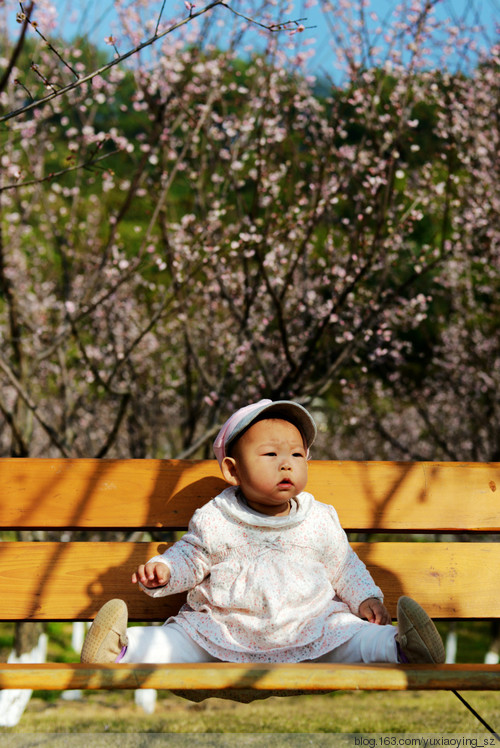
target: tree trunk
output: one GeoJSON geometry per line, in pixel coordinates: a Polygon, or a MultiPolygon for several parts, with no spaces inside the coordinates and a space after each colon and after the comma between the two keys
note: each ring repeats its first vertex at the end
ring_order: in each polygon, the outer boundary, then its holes
{"type": "Polygon", "coordinates": [[[28,653],[35,649],[43,632],[43,624],[39,622],[18,622],[15,628],[14,649],[16,657],[20,657],[24,654],[28,653]]]}

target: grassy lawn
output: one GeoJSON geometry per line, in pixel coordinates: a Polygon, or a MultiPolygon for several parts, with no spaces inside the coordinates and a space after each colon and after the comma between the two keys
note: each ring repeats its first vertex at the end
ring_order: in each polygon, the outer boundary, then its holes
{"type": "MultiPolygon", "coordinates": [[[[274,697],[246,705],[219,699],[210,699],[197,705],[170,694],[160,695],[154,715],[146,715],[142,709],[136,706],[131,693],[114,693],[97,692],[84,695],[81,701],[68,702],[60,698],[50,701],[33,697],[19,725],[14,728],[0,728],[0,746],[2,733],[237,733],[243,734],[260,733],[460,733],[489,734],[450,692],[354,692],[325,695],[278,698],[274,697]]],[[[465,694],[468,700],[496,730],[500,730],[500,695],[496,693],[473,692],[465,694]]]]}

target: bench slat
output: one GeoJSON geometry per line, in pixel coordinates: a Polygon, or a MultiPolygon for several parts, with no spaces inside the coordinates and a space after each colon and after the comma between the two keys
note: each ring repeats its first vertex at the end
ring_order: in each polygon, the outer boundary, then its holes
{"type": "MultiPolygon", "coordinates": [[[[0,503],[0,528],[156,528],[160,527],[185,528],[195,509],[217,494],[225,486],[216,461],[56,459],[0,459],[0,484],[2,493],[10,499],[0,503]]],[[[308,489],[318,500],[335,505],[345,529],[376,530],[418,530],[456,532],[461,530],[500,531],[500,463],[349,462],[311,461],[308,489]]]]}
{"type": "Polygon", "coordinates": [[[50,690],[83,689],[129,689],[146,688],[188,691],[201,689],[211,691],[215,697],[221,689],[268,691],[290,691],[377,690],[498,690],[500,686],[500,665],[427,665],[397,666],[384,664],[364,665],[321,664],[305,663],[276,665],[215,663],[211,664],[141,665],[119,665],[91,666],[79,664],[59,664],[19,665],[0,664],[0,689],[28,688],[50,690]]]}
{"type": "MultiPolygon", "coordinates": [[[[90,620],[104,602],[113,597],[123,597],[129,606],[131,620],[142,621],[162,620],[177,612],[184,598],[180,595],[152,600],[130,581],[131,574],[139,564],[166,548],[167,544],[106,542],[42,543],[3,542],[0,546],[0,620],[90,620]]],[[[386,542],[382,543],[352,543],[386,596],[386,605],[395,617],[397,599],[404,594],[414,597],[423,605],[433,618],[447,619],[500,617],[500,597],[498,593],[498,570],[500,566],[500,545],[495,543],[386,542]]]]}
{"type": "Polygon", "coordinates": [[[225,486],[216,461],[118,460],[79,459],[7,459],[0,459],[0,480],[1,492],[8,497],[8,501],[0,503],[0,528],[108,528],[112,529],[133,528],[186,527],[195,509],[220,492],[225,486]]]}

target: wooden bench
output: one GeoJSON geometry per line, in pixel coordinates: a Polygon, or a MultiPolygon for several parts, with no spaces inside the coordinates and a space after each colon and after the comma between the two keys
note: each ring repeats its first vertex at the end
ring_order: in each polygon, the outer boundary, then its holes
{"type": "MultiPolygon", "coordinates": [[[[1,459],[0,464],[0,530],[8,539],[0,543],[0,619],[4,621],[90,621],[104,602],[116,596],[127,600],[131,621],[163,621],[181,606],[182,596],[153,600],[130,583],[131,572],[140,564],[166,546],[161,533],[185,529],[194,510],[224,488],[216,461],[53,459],[1,459]],[[43,530],[59,540],[19,542],[9,530],[43,530]],[[91,538],[97,529],[116,539],[100,541],[91,538]],[[87,531],[91,539],[81,540],[81,533],[69,535],[67,531],[87,531]],[[136,538],[153,532],[154,542],[136,538]]],[[[435,620],[488,619],[500,618],[500,547],[490,535],[500,531],[500,464],[334,462],[312,461],[308,489],[318,500],[335,505],[345,530],[368,535],[366,541],[352,544],[386,594],[386,604],[394,617],[399,596],[405,594],[416,598],[435,620]]],[[[257,696],[277,691],[287,693],[362,689],[366,690],[441,689],[492,690],[500,689],[500,665],[469,664],[437,665],[320,665],[316,664],[264,665],[258,664],[158,665],[6,664],[0,664],[0,689],[167,689],[195,695],[200,691],[218,695],[251,691],[257,696]]]]}

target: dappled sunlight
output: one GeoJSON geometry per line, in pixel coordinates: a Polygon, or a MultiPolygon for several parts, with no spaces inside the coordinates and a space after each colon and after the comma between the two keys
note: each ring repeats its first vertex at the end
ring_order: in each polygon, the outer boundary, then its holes
{"type": "MultiPolygon", "coordinates": [[[[161,528],[181,528],[186,526],[193,511],[207,501],[225,485],[217,475],[218,465],[211,461],[205,463],[155,460],[84,460],[46,459],[42,460],[2,459],[0,463],[0,480],[9,501],[3,501],[0,510],[0,527],[18,529],[64,529],[67,536],[75,529],[116,531],[141,527],[144,531],[161,528]]],[[[147,610],[151,603],[130,580],[132,571],[157,551],[157,545],[102,542],[92,544],[95,555],[81,543],[63,542],[12,543],[0,542],[0,558],[3,570],[0,574],[0,590],[3,599],[9,599],[9,607],[0,612],[0,619],[13,620],[17,618],[54,620],[67,619],[90,620],[103,603],[112,597],[120,596],[130,602],[131,620],[143,620],[151,617],[147,610]],[[29,563],[30,574],[25,573],[29,563]]],[[[177,595],[170,604],[156,605],[156,620],[173,611],[180,599],[177,595]]]]}
{"type": "Polygon", "coordinates": [[[354,547],[383,591],[389,611],[395,618],[397,601],[402,594],[414,597],[434,618],[487,618],[500,615],[495,591],[500,558],[498,545],[493,543],[430,542],[435,533],[456,534],[499,531],[500,516],[496,486],[500,484],[500,467],[497,463],[367,462],[342,461],[336,462],[312,461],[308,488],[319,500],[334,505],[345,531],[375,533],[377,542],[353,543],[354,547]],[[419,534],[421,542],[401,542],[396,536],[409,534],[419,534]],[[391,534],[391,540],[380,541],[380,534],[391,534]]]}
{"type": "MultiPolygon", "coordinates": [[[[430,534],[450,525],[449,513],[457,496],[452,514],[454,532],[463,533],[497,527],[496,494],[490,486],[500,484],[499,464],[403,463],[374,463],[312,462],[308,487],[318,499],[334,505],[346,529],[371,533],[372,540],[352,544],[386,595],[388,608],[393,616],[399,595],[414,596],[434,618],[447,619],[500,617],[500,600],[496,594],[500,547],[494,542],[432,542],[430,534]],[[420,535],[421,542],[393,539],[412,530],[420,535]]],[[[211,499],[224,485],[216,461],[123,460],[1,460],[0,477],[4,490],[0,519],[2,528],[41,530],[83,529],[97,532],[134,531],[134,536],[185,528],[193,511],[211,499]]],[[[244,702],[279,694],[363,689],[386,690],[469,688],[474,689],[498,689],[500,682],[500,666],[470,665],[330,665],[311,663],[268,665],[218,663],[191,665],[113,665],[49,664],[0,666],[0,688],[30,688],[43,681],[45,689],[167,689],[196,701],[216,695],[244,702]]],[[[160,621],[177,612],[186,596],[178,595],[155,600],[143,594],[129,579],[138,564],[165,549],[167,540],[128,542],[110,534],[100,540],[81,542],[4,542],[0,544],[0,598],[10,602],[1,609],[2,620],[90,620],[104,602],[116,596],[126,600],[132,621],[160,621]]]]}

